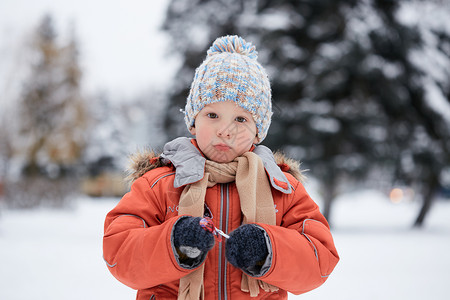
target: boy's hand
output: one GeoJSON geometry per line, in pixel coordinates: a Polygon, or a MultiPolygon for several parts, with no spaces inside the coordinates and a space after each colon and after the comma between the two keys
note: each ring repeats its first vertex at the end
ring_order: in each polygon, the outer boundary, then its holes
{"type": "Polygon", "coordinates": [[[173,236],[174,246],[179,250],[190,258],[194,258],[198,256],[203,252],[207,252],[213,248],[214,244],[214,235],[206,230],[200,226],[200,217],[182,217],[176,224],[173,232],[173,236]]]}
{"type": "Polygon", "coordinates": [[[230,234],[230,238],[226,242],[226,257],[229,262],[236,267],[245,270],[255,266],[262,266],[268,254],[265,236],[263,230],[257,226],[252,224],[247,224],[239,227],[230,234]]]}

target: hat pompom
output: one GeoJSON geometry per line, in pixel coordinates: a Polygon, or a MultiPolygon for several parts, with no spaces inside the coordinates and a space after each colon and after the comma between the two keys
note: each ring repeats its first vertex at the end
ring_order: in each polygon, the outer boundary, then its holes
{"type": "Polygon", "coordinates": [[[207,55],[210,56],[226,52],[231,53],[237,53],[248,57],[252,59],[256,60],[258,54],[255,47],[249,42],[247,42],[239,36],[234,35],[232,36],[224,36],[216,39],[213,44],[207,52],[207,55]]]}

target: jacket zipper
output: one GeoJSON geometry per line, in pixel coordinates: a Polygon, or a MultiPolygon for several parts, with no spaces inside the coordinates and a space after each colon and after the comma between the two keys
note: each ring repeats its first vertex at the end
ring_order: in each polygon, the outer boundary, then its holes
{"type": "MultiPolygon", "coordinates": [[[[227,280],[226,276],[227,272],[227,264],[225,258],[225,241],[223,240],[220,244],[219,248],[218,269],[219,276],[218,293],[218,300],[227,300],[227,286],[226,288],[227,280]]],[[[229,206],[229,188],[228,184],[221,184],[220,195],[221,193],[221,208],[219,229],[228,234],[228,228],[229,206]]]]}

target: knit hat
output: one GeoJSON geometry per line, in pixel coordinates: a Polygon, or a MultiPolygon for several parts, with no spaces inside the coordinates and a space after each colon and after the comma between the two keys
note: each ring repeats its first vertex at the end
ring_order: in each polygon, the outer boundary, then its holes
{"type": "Polygon", "coordinates": [[[238,36],[225,36],[216,39],[213,44],[207,52],[206,58],[200,66],[196,69],[195,74],[185,108],[185,121],[189,131],[194,125],[196,116],[206,105],[223,101],[233,101],[239,106],[251,113],[256,125],[258,142],[260,142],[266,137],[271,121],[272,112],[270,83],[267,74],[264,69],[257,61],[257,52],[254,46],[250,43],[238,36]]]}

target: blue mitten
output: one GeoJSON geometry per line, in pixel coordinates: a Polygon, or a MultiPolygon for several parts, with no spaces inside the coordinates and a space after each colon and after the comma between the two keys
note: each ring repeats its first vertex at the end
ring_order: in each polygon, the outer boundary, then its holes
{"type": "Polygon", "coordinates": [[[230,238],[226,242],[226,259],[234,266],[246,271],[250,268],[257,266],[262,266],[268,254],[264,230],[253,224],[247,224],[239,227],[230,234],[230,238]]]}
{"type": "Polygon", "coordinates": [[[174,245],[178,251],[180,251],[189,258],[193,258],[198,257],[201,253],[205,254],[214,247],[214,235],[206,230],[200,226],[201,217],[183,217],[176,223],[173,232],[173,239],[174,245]]]}

